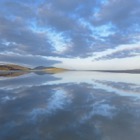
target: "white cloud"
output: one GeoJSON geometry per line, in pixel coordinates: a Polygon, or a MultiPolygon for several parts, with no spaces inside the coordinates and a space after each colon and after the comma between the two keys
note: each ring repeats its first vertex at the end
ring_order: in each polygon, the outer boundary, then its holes
{"type": "MultiPolygon", "coordinates": [[[[16,63],[19,62],[18,58],[20,58],[20,63],[26,64],[25,58],[26,56],[31,55],[39,59],[36,63],[43,61],[42,65],[46,65],[44,58],[51,58],[54,60],[62,60],[62,64],[56,65],[68,68],[85,69],[106,69],[113,68],[122,69],[122,64],[124,69],[127,68],[139,68],[138,64],[139,55],[140,51],[140,42],[138,42],[140,38],[139,29],[140,12],[139,7],[139,1],[124,0],[123,2],[120,0],[100,0],[102,1],[89,0],[88,2],[81,0],[64,1],[60,0],[59,1],[49,0],[47,4],[45,1],[36,3],[31,5],[32,1],[30,1],[30,4],[25,1],[12,1],[9,0],[5,1],[0,1],[1,5],[0,12],[3,14],[0,18],[1,25],[0,28],[1,33],[0,48],[1,54],[3,54],[1,61],[14,62],[16,63]],[[131,66],[124,66],[129,60],[132,62],[136,62],[136,64],[131,64],[131,66]],[[19,54],[25,55],[25,57],[14,57],[19,54]],[[8,53],[12,52],[15,53],[15,56],[10,54],[8,58],[8,53]],[[6,51],[7,56],[3,57],[6,51]],[[136,44],[129,44],[134,43],[136,44]]],[[[33,60],[29,62],[35,64],[35,59],[31,59],[33,60]]]]}
{"type": "Polygon", "coordinates": [[[62,33],[58,33],[54,31],[50,30],[49,32],[48,30],[47,36],[51,45],[56,49],[52,52],[54,52],[60,54],[62,54],[69,49],[72,45],[71,40],[70,39],[65,37],[62,33]]]}
{"type": "Polygon", "coordinates": [[[140,69],[140,64],[139,62],[140,58],[140,54],[136,52],[134,52],[132,51],[136,49],[140,50],[140,45],[139,43],[137,44],[121,45],[113,49],[107,49],[106,51],[93,53],[93,56],[92,56],[85,58],[81,58],[77,57],[73,58],[69,58],[51,57],[47,57],[47,59],[53,60],[57,60],[63,62],[60,64],[55,64],[55,66],[60,67],[68,68],[71,69],[88,70],[105,70],[103,69],[112,70],[118,70],[135,69],[140,69]],[[126,51],[129,50],[133,52],[131,53],[136,55],[137,56],[130,57],[118,58],[114,58],[106,60],[103,59],[98,61],[95,59],[99,58],[112,54],[116,52],[122,52],[126,51]]]}
{"type": "Polygon", "coordinates": [[[104,51],[100,52],[96,53],[98,52],[93,53],[93,57],[94,55],[93,59],[95,59],[103,57],[117,52],[124,52],[128,50],[132,51],[131,50],[134,51],[132,50],[139,49],[140,51],[140,42],[139,42],[135,44],[130,44],[117,46],[117,47],[112,49],[108,49],[104,51]]]}

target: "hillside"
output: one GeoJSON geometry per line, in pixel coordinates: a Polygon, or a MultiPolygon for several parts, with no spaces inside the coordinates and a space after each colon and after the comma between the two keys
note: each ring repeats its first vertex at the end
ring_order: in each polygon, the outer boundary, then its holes
{"type": "Polygon", "coordinates": [[[13,64],[2,64],[4,65],[0,65],[0,71],[41,71],[45,73],[56,73],[66,71],[66,69],[51,67],[40,66],[33,68],[35,69],[32,69],[25,67],[13,64]]]}
{"type": "Polygon", "coordinates": [[[45,73],[53,73],[51,74],[56,73],[67,71],[65,70],[67,69],[53,67],[49,67],[40,66],[36,67],[32,70],[39,71],[43,71],[45,73]]]}
{"type": "Polygon", "coordinates": [[[67,71],[66,69],[61,68],[49,67],[51,68],[46,68],[42,70],[46,72],[49,73],[57,73],[67,71]]]}
{"type": "Polygon", "coordinates": [[[0,65],[0,71],[6,71],[15,70],[13,71],[18,70],[27,71],[31,69],[26,67],[25,67],[13,64],[6,64],[4,65],[0,65]]]}
{"type": "Polygon", "coordinates": [[[37,66],[39,67],[35,67],[34,70],[41,70],[46,68],[48,67],[42,66],[37,66]]]}

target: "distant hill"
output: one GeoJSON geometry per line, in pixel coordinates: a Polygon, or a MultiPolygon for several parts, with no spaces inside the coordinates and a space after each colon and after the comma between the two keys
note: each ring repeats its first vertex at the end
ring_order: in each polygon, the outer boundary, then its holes
{"type": "Polygon", "coordinates": [[[37,66],[39,67],[35,67],[34,70],[41,70],[47,68],[44,66],[37,66]]]}
{"type": "Polygon", "coordinates": [[[45,72],[50,73],[57,73],[67,71],[67,69],[60,68],[51,67],[43,69],[45,72]]]}
{"type": "Polygon", "coordinates": [[[4,65],[0,65],[0,71],[9,71],[14,70],[12,71],[18,70],[27,71],[31,69],[26,67],[25,67],[13,64],[4,64],[6,65],[2,64],[4,65]]]}
{"type": "Polygon", "coordinates": [[[36,67],[32,70],[37,70],[42,71],[46,73],[57,73],[61,72],[66,71],[66,69],[53,67],[49,67],[40,66],[36,67]]]}
{"type": "Polygon", "coordinates": [[[101,72],[105,72],[118,73],[129,73],[136,74],[140,74],[140,69],[134,69],[130,70],[93,70],[96,71],[101,72]]]}
{"type": "Polygon", "coordinates": [[[22,66],[17,65],[13,64],[2,64],[4,65],[0,65],[0,71],[37,71],[35,72],[40,71],[42,71],[44,75],[44,73],[51,73],[49,74],[53,73],[51,74],[56,73],[66,71],[66,69],[60,68],[50,67],[40,66],[33,68],[33,69],[22,66]]]}
{"type": "MultiPolygon", "coordinates": [[[[42,75],[43,74],[47,73],[50,74],[58,73],[66,71],[68,71],[68,69],[59,68],[53,67],[39,66],[32,69],[27,67],[21,66],[14,64],[4,64],[0,65],[0,71],[26,71],[35,72],[42,75]]],[[[84,70],[87,71],[91,71],[104,72],[119,73],[129,73],[136,74],[140,74],[140,69],[134,69],[130,70],[84,70]]]]}
{"type": "Polygon", "coordinates": [[[57,68],[55,67],[51,67],[41,66],[37,66],[39,67],[35,67],[34,70],[39,70],[50,69],[57,68]]]}

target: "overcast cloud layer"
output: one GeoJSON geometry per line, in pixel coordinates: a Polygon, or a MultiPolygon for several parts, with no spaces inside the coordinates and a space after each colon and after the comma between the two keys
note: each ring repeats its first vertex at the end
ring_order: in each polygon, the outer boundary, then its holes
{"type": "Polygon", "coordinates": [[[50,66],[55,64],[55,66],[82,69],[113,69],[115,64],[117,64],[117,69],[122,69],[122,66],[127,65],[123,69],[140,68],[140,63],[138,63],[140,59],[140,0],[69,0],[71,1],[63,0],[11,0],[1,0],[0,3],[0,63],[14,63],[26,65],[33,67],[40,65],[50,66]]]}

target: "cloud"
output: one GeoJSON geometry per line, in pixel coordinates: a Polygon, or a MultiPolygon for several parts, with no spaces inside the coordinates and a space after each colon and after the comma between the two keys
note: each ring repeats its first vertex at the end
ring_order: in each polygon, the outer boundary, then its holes
{"type": "Polygon", "coordinates": [[[138,44],[133,44],[125,45],[121,45],[113,49],[108,49],[104,51],[97,53],[94,54],[93,52],[94,57],[93,55],[93,61],[96,60],[112,59],[117,58],[123,58],[127,57],[136,56],[138,55],[139,57],[140,49],[140,43],[138,44]]]}
{"type": "Polygon", "coordinates": [[[127,28],[132,26],[134,24],[139,24],[140,18],[139,19],[140,11],[139,7],[140,1],[138,0],[133,1],[129,0],[108,0],[108,2],[104,4],[100,10],[96,15],[95,23],[96,22],[98,24],[103,24],[109,22],[111,22],[120,28],[125,29],[123,28],[127,29],[127,28]]]}
{"type": "MultiPolygon", "coordinates": [[[[129,0],[100,0],[102,1],[92,0],[87,1],[83,0],[76,0],[66,1],[62,0],[34,1],[30,0],[26,1],[20,0],[22,1],[14,0],[16,1],[4,0],[0,0],[0,14],[1,12],[0,21],[1,22],[0,29],[0,33],[1,43],[0,47],[1,53],[9,52],[17,54],[26,55],[33,55],[38,58],[38,56],[43,57],[47,57],[49,56],[63,58],[87,58],[95,54],[95,57],[99,52],[103,53],[109,49],[114,49],[114,51],[118,48],[119,49],[121,45],[138,44],[140,36],[140,24],[139,26],[140,18],[140,12],[139,7],[140,1],[138,0],[133,1],[129,0]]],[[[139,53],[139,48],[137,49],[132,50],[138,53],[131,53],[127,51],[114,52],[107,57],[110,59],[115,58],[123,58],[131,56],[137,56],[139,53]]]]}
{"type": "Polygon", "coordinates": [[[56,63],[61,63],[61,61],[53,60],[48,59],[41,56],[38,56],[34,57],[34,55],[23,55],[11,53],[7,54],[0,54],[0,57],[1,63],[14,63],[18,64],[22,65],[21,64],[31,67],[40,66],[42,65],[47,66],[51,66],[56,63]]]}
{"type": "MultiPolygon", "coordinates": [[[[36,33],[30,30],[26,25],[23,19],[19,18],[17,18],[13,21],[9,20],[11,19],[6,19],[5,17],[1,17],[0,20],[2,24],[0,29],[1,33],[1,39],[6,43],[4,44],[9,43],[7,46],[8,48],[11,47],[13,52],[18,52],[22,53],[31,54],[45,55],[49,54],[51,49],[51,45],[48,42],[45,34],[41,33],[36,33]]],[[[8,50],[6,49],[5,49],[6,51],[8,50]]]]}

